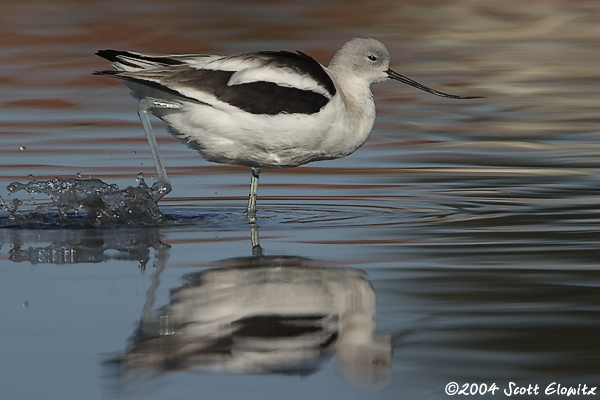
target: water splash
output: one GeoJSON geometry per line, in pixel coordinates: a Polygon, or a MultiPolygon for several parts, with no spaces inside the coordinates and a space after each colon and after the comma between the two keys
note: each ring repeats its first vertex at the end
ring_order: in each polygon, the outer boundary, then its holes
{"type": "Polygon", "coordinates": [[[48,180],[37,180],[30,174],[28,183],[13,182],[7,186],[7,190],[11,193],[22,191],[32,194],[45,194],[51,199],[51,204],[34,204],[32,209],[29,201],[16,198],[9,205],[4,201],[0,204],[9,215],[8,219],[0,221],[0,226],[4,227],[19,226],[70,226],[81,227],[90,226],[131,225],[154,225],[163,222],[165,218],[159,209],[155,200],[156,194],[154,187],[148,187],[141,173],[138,177],[138,186],[121,189],[115,184],[108,184],[97,178],[62,178],[58,177],[48,180]],[[23,206],[30,207],[25,210],[23,206]]]}

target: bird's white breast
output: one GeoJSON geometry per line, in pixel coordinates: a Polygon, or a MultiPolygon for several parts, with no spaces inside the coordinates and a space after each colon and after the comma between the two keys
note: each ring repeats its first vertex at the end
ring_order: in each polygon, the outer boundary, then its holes
{"type": "Polygon", "coordinates": [[[339,158],[350,154],[363,144],[372,129],[375,110],[372,104],[372,114],[360,116],[350,114],[340,96],[335,96],[320,112],[313,114],[288,114],[282,113],[275,115],[253,114],[242,111],[225,103],[211,106],[189,102],[183,102],[184,112],[168,113],[161,116],[177,133],[179,137],[201,152],[208,161],[268,168],[280,168],[298,166],[312,161],[339,158]]]}

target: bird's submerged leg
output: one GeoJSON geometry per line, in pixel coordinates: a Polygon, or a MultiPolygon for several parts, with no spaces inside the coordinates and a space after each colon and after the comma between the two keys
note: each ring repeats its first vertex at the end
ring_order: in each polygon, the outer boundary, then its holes
{"type": "Polygon", "coordinates": [[[260,168],[252,168],[251,178],[251,182],[249,198],[247,212],[248,218],[251,223],[256,223],[256,213],[257,191],[258,187],[259,177],[261,170],[260,168]]]}
{"type": "Polygon", "coordinates": [[[251,235],[252,253],[252,257],[259,258],[257,257],[262,257],[262,247],[260,246],[259,237],[259,229],[256,223],[254,222],[250,222],[251,235]]]}
{"type": "Polygon", "coordinates": [[[155,136],[150,121],[150,110],[156,108],[178,109],[182,107],[178,103],[150,98],[144,98],[139,101],[138,114],[145,132],[157,173],[156,191],[155,200],[157,201],[171,191],[171,185],[162,162],[155,136]]]}

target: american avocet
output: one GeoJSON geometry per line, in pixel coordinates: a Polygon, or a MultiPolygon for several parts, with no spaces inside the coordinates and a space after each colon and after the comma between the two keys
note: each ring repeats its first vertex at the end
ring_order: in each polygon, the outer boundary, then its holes
{"type": "Polygon", "coordinates": [[[376,112],[370,85],[389,79],[394,79],[439,96],[465,100],[474,97],[453,95],[437,91],[395,72],[389,68],[390,56],[384,45],[377,40],[355,38],[345,44],[326,67],[302,52],[266,51],[233,56],[224,56],[197,54],[173,55],[149,55],[126,51],[100,50],[97,54],[113,63],[114,71],[102,71],[95,74],[115,77],[123,80],[139,100],[138,113],[147,137],[157,172],[158,199],[172,189],[163,165],[149,119],[150,112],[167,123],[172,134],[200,152],[203,157],[212,162],[249,166],[252,170],[251,186],[247,212],[251,222],[256,219],[256,198],[260,168],[282,168],[299,166],[314,161],[340,158],[355,152],[367,139],[373,126],[376,112]]]}

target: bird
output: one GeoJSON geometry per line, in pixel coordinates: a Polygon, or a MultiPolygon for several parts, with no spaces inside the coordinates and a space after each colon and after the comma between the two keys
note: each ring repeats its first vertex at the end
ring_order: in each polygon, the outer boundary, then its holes
{"type": "Polygon", "coordinates": [[[251,223],[255,222],[258,182],[262,168],[290,168],[316,161],[336,159],[350,155],[366,142],[374,125],[376,111],[371,85],[388,80],[396,80],[438,96],[456,99],[473,99],[481,96],[459,96],[435,90],[390,69],[390,53],[379,40],[367,38],[354,38],[343,45],[326,67],[302,51],[263,51],[227,56],[203,54],[144,54],[132,51],[100,50],[95,54],[112,62],[113,70],[98,71],[93,74],[121,79],[139,101],[138,112],[151,152],[157,172],[156,186],[156,201],[172,190],[162,161],[150,121],[150,113],[166,122],[170,133],[200,153],[207,161],[251,167],[251,182],[246,215],[251,223]]]}

